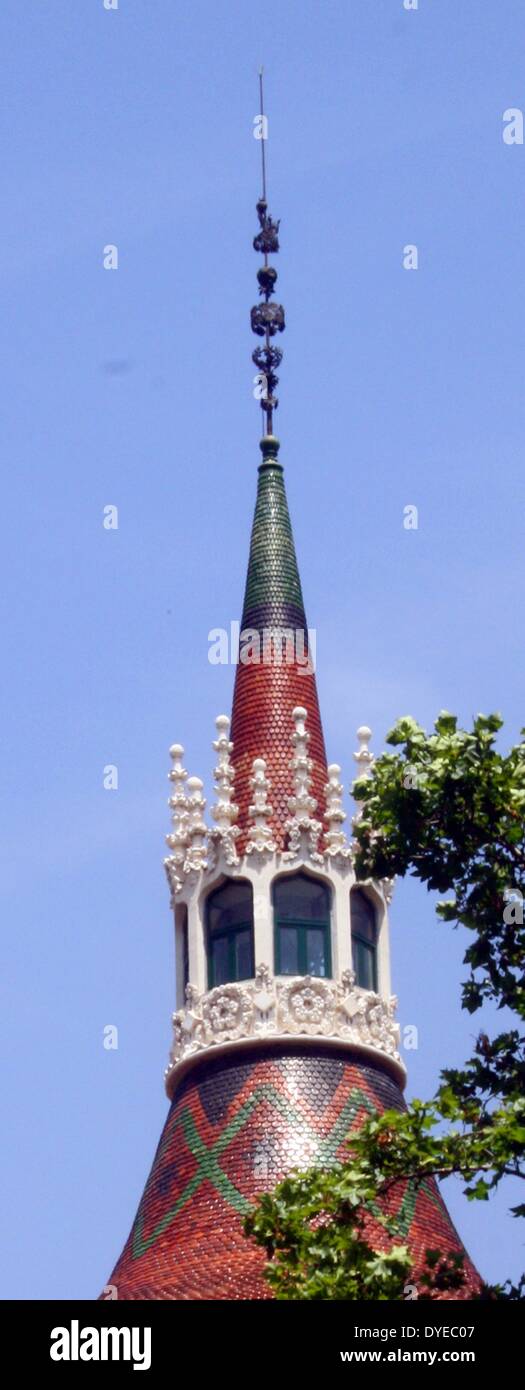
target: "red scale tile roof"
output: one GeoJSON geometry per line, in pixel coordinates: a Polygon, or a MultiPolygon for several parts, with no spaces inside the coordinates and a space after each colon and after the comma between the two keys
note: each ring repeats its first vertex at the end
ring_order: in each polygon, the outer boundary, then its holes
{"type": "MultiPolygon", "coordinates": [[[[344,1157],[346,1136],[368,1113],[404,1105],[396,1082],[379,1066],[337,1050],[292,1043],[237,1056],[202,1058],[178,1086],[129,1239],[108,1282],[106,1297],[117,1295],[119,1300],[247,1300],[272,1297],[263,1275],[264,1255],[243,1233],[242,1220],[258,1192],[270,1189],[294,1167],[305,1167],[317,1160],[324,1163],[344,1157]]],[[[417,1284],[427,1248],[461,1252],[463,1247],[434,1181],[429,1179],[417,1191],[400,1182],[391,1203],[398,1216],[400,1237],[407,1242],[415,1260],[410,1282],[417,1284]]],[[[466,1256],[466,1285],[455,1297],[470,1298],[479,1290],[479,1276],[466,1256]]],[[[385,1231],[378,1225],[374,1232],[380,1249],[385,1247],[385,1231]]]]}
{"type": "Polygon", "coordinates": [[[267,760],[267,774],[272,784],[269,797],[273,810],[271,821],[278,847],[285,848],[285,825],[290,816],[288,801],[294,790],[291,768],[293,723],[292,712],[297,705],[307,709],[307,728],[310,738],[308,751],[313,763],[311,793],[317,801],[315,815],[321,822],[326,805],[324,787],[327,781],[327,761],[314,671],[308,669],[308,630],[287,501],[282,467],[278,461],[278,441],[269,436],[260,443],[264,458],[259,469],[258,489],[252,531],[241,628],[241,650],[243,632],[256,632],[259,636],[259,661],[237,666],[233,700],[231,736],[234,745],[232,758],[235,771],[235,800],[239,806],[240,848],[242,852],[249,828],[250,781],[253,760],[260,756],[267,760]],[[264,661],[263,633],[283,629],[293,633],[295,661],[288,661],[284,642],[279,648],[283,659],[276,664],[274,647],[269,661],[264,661]]]}

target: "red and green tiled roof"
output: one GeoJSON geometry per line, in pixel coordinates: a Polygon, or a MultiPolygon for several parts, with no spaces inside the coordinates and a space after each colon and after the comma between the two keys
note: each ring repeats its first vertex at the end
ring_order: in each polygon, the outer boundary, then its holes
{"type": "MultiPolygon", "coordinates": [[[[295,663],[287,663],[283,656],[282,662],[238,663],[233,700],[231,736],[234,745],[235,799],[238,804],[242,848],[249,826],[248,808],[251,797],[252,761],[258,756],[266,759],[268,776],[271,782],[270,800],[273,810],[272,823],[278,848],[285,847],[284,825],[289,816],[288,799],[293,794],[293,780],[290,768],[293,729],[292,710],[299,705],[307,709],[307,729],[310,735],[309,754],[313,761],[311,793],[317,800],[316,818],[321,820],[325,807],[324,786],[327,780],[326,756],[315,675],[295,663]]],[[[260,652],[263,653],[263,631],[289,629],[302,635],[303,648],[296,646],[296,653],[308,652],[308,632],[282,467],[278,460],[278,441],[269,435],[261,441],[263,460],[259,467],[258,489],[252,531],[242,618],[241,633],[249,629],[259,633],[260,652]]]]}
{"type": "MultiPolygon", "coordinates": [[[[401,1091],[385,1065],[331,1044],[290,1041],[259,1045],[252,1049],[199,1058],[178,1082],[150,1174],[127,1242],[101,1297],[123,1300],[249,1300],[272,1297],[263,1275],[264,1255],[243,1233],[243,1219],[257,1194],[270,1190],[293,1169],[332,1163],[345,1156],[347,1136],[370,1112],[403,1107],[401,1091]]],[[[237,666],[231,735],[234,743],[235,793],[243,839],[248,831],[253,759],[264,756],[271,781],[274,838],[283,846],[293,784],[291,768],[294,706],[307,707],[313,794],[317,800],[316,817],[322,820],[327,766],[314,672],[301,675],[296,665],[259,663],[237,666]]],[[[307,625],[282,472],[277,456],[277,441],[264,438],[241,628],[263,631],[290,628],[303,633],[306,646],[307,625]]],[[[417,1285],[428,1248],[465,1253],[433,1179],[417,1186],[401,1181],[392,1195],[399,1237],[408,1244],[414,1262],[410,1281],[417,1285]]],[[[473,1298],[480,1288],[479,1276],[465,1255],[466,1284],[460,1297],[473,1298]]],[[[385,1243],[384,1229],[377,1223],[378,1249],[385,1243]]]]}
{"type": "MultiPolygon", "coordinates": [[[[270,1189],[293,1168],[317,1163],[325,1165],[344,1157],[346,1137],[371,1112],[404,1105],[397,1084],[379,1065],[336,1050],[289,1044],[263,1047],[249,1054],[224,1056],[200,1062],[182,1080],[175,1095],[130,1236],[103,1295],[124,1300],[241,1300],[271,1297],[262,1275],[263,1253],[243,1235],[242,1220],[258,1192],[270,1189]]],[[[401,1182],[393,1199],[400,1238],[407,1242],[413,1257],[412,1282],[416,1284],[428,1248],[460,1252],[464,1250],[433,1179],[417,1187],[401,1182]]],[[[469,1299],[479,1290],[479,1276],[465,1257],[466,1284],[459,1296],[469,1299]]],[[[384,1241],[384,1231],[377,1225],[378,1248],[384,1241]]]]}

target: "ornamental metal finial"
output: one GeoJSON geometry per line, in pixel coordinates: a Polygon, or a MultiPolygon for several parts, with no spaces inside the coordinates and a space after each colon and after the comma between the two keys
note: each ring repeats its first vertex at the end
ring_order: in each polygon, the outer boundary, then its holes
{"type": "Polygon", "coordinates": [[[257,203],[256,207],[260,228],[253,241],[254,250],[264,256],[264,263],[257,272],[259,291],[265,300],[251,308],[251,326],[254,333],[265,340],[265,345],[254,349],[252,359],[259,373],[257,393],[265,421],[263,431],[265,435],[271,436],[273,432],[273,413],[279,403],[274,393],[278,382],[276,370],[282,359],[282,350],[271,344],[271,339],[285,328],[284,307],[271,299],[277,279],[277,270],[269,264],[268,257],[279,251],[279,221],[274,222],[269,214],[266,196],[266,172],[265,143],[267,136],[267,119],[264,113],[263,82],[263,68],[259,72],[260,106],[258,137],[261,141],[262,167],[262,194],[257,203]]]}

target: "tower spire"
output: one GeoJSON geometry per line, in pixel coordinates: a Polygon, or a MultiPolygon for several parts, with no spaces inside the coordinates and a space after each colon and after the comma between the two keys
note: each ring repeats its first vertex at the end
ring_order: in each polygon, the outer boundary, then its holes
{"type": "MultiPolygon", "coordinates": [[[[353,849],[344,837],[340,764],[327,764],[317,691],[315,629],[308,629],[278,442],[272,431],[280,353],[272,341],[284,328],[284,309],[271,298],[278,275],[268,260],[279,249],[278,228],[268,213],[266,197],[266,122],[261,70],[259,132],[262,143],[262,192],[256,207],[260,226],[253,245],[263,259],[257,275],[262,302],[251,310],[252,328],[262,341],[252,356],[260,375],[263,437],[241,624],[239,628],[231,729],[227,715],[217,716],[214,830],[204,824],[203,782],[182,767],[183,745],[171,745],[173,829],[165,862],[174,911],[177,1009],[173,1016],[173,1044],[165,1081],[172,1104],[130,1235],[106,1289],[121,1300],[260,1299],[270,1295],[262,1276],[263,1256],[243,1235],[242,1220],[257,1194],[281,1181],[292,1169],[344,1161],[350,1130],[368,1114],[401,1107],[405,1069],[398,1051],[399,1032],[390,987],[387,908],[392,884],[356,881],[353,849]]],[[[391,1193],[400,1235],[412,1252],[414,1284],[418,1285],[426,1246],[464,1253],[433,1180],[391,1193]]],[[[370,767],[369,728],[359,728],[359,767],[370,767]]],[[[476,1296],[480,1283],[467,1259],[465,1297],[476,1296]]],[[[312,544],[320,543],[312,524],[312,544]]]]}
{"type": "Polygon", "coordinates": [[[256,274],[263,302],[251,308],[251,329],[265,342],[251,354],[259,371],[260,397],[263,419],[257,497],[252,530],[241,626],[241,639],[251,637],[256,651],[242,650],[237,665],[233,702],[231,735],[234,745],[241,853],[251,832],[250,810],[254,759],[264,758],[272,788],[273,831],[279,850],[286,850],[290,812],[289,799],[292,791],[290,767],[290,735],[293,728],[293,709],[306,707],[312,764],[312,792],[321,821],[324,813],[328,771],[315,676],[315,635],[308,629],[279,452],[279,440],[273,435],[273,416],[278,404],[275,392],[282,352],[272,341],[285,327],[284,307],[271,298],[278,275],[268,259],[279,251],[279,224],[268,213],[265,145],[269,126],[264,109],[263,70],[259,72],[260,113],[258,119],[262,150],[262,192],[256,206],[260,228],[253,241],[254,250],[264,258],[256,274]]]}
{"type": "Polygon", "coordinates": [[[259,72],[260,113],[259,117],[260,127],[258,133],[261,143],[262,171],[262,192],[256,206],[259,223],[259,231],[254,238],[253,245],[256,252],[263,255],[263,265],[257,270],[258,290],[264,301],[251,308],[251,326],[254,333],[265,340],[264,346],[258,346],[252,354],[252,360],[258,369],[257,392],[263,414],[263,435],[273,436],[273,415],[278,405],[275,389],[278,383],[277,369],[282,359],[282,351],[271,342],[277,332],[283,332],[285,327],[284,307],[271,298],[278,278],[277,270],[269,262],[269,256],[279,252],[279,221],[274,222],[269,214],[266,193],[266,157],[265,150],[268,128],[268,122],[264,110],[263,71],[262,66],[259,72]]]}

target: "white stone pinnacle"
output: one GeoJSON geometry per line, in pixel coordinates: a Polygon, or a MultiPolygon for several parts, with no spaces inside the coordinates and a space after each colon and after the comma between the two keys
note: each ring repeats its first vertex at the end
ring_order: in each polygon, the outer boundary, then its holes
{"type": "Polygon", "coordinates": [[[183,862],[186,848],[189,842],[188,835],[189,818],[188,799],[185,790],[185,786],[187,779],[187,772],[182,763],[184,748],[180,743],[174,743],[169,750],[173,765],[168,774],[169,779],[174,789],[168,803],[172,813],[173,832],[166,836],[167,843],[174,852],[174,859],[177,864],[183,862]]]}
{"type": "Polygon", "coordinates": [[[306,729],[307,710],[299,706],[294,708],[292,715],[295,726],[295,730],[292,739],[295,751],[290,766],[294,774],[295,795],[289,799],[289,807],[292,813],[298,816],[305,815],[310,816],[315,810],[317,805],[316,801],[310,794],[312,761],[308,755],[308,747],[310,736],[306,729]]]}
{"type": "MultiPolygon", "coordinates": [[[[367,726],[363,725],[358,728],[357,733],[359,744],[358,752],[354,752],[354,758],[357,764],[357,777],[360,778],[364,777],[369,778],[372,772],[372,765],[374,761],[374,756],[368,746],[370,740],[372,736],[372,730],[367,726]]],[[[356,812],[353,818],[354,825],[361,819],[363,812],[363,803],[356,800],[356,812]]]]}
{"type": "Polygon", "coordinates": [[[320,822],[312,818],[317,806],[315,798],[310,795],[312,761],[308,755],[308,745],[310,736],[306,729],[307,710],[303,707],[298,705],[292,712],[295,728],[292,737],[294,753],[290,766],[294,775],[294,795],[289,798],[288,803],[292,818],[286,822],[286,830],[289,837],[289,848],[284,856],[285,860],[293,860],[300,852],[302,840],[308,836],[309,857],[316,861],[323,862],[317,846],[322,827],[320,822]]]}
{"type": "Polygon", "coordinates": [[[254,822],[246,849],[247,854],[276,853],[276,844],[273,838],[272,830],[268,822],[273,813],[273,807],[268,804],[267,797],[271,784],[266,776],[266,759],[257,757],[253,762],[253,775],[250,781],[253,791],[253,802],[249,807],[249,814],[254,822]]]}
{"type": "Polygon", "coordinates": [[[233,786],[235,770],[230,761],[230,755],[233,750],[233,745],[229,738],[230,720],[227,715],[218,715],[215,721],[217,736],[212,745],[219,757],[214,771],[215,787],[217,798],[211,810],[212,817],[216,823],[217,830],[212,831],[212,838],[221,842],[229,862],[235,862],[237,858],[234,840],[240,833],[235,824],[238,814],[238,807],[233,801],[233,786]]]}
{"type": "Polygon", "coordinates": [[[187,783],[189,820],[188,825],[188,848],[185,865],[190,870],[198,870],[206,865],[206,844],[207,828],[203,818],[206,802],[202,794],[203,782],[199,777],[193,776],[188,778],[187,783]]]}
{"type": "Polygon", "coordinates": [[[327,854],[333,855],[343,852],[347,849],[346,837],[341,828],[346,818],[342,805],[343,786],[340,780],[341,768],[338,764],[333,763],[328,766],[328,781],[325,786],[325,791],[327,806],[324,816],[327,826],[324,836],[327,854]]]}

